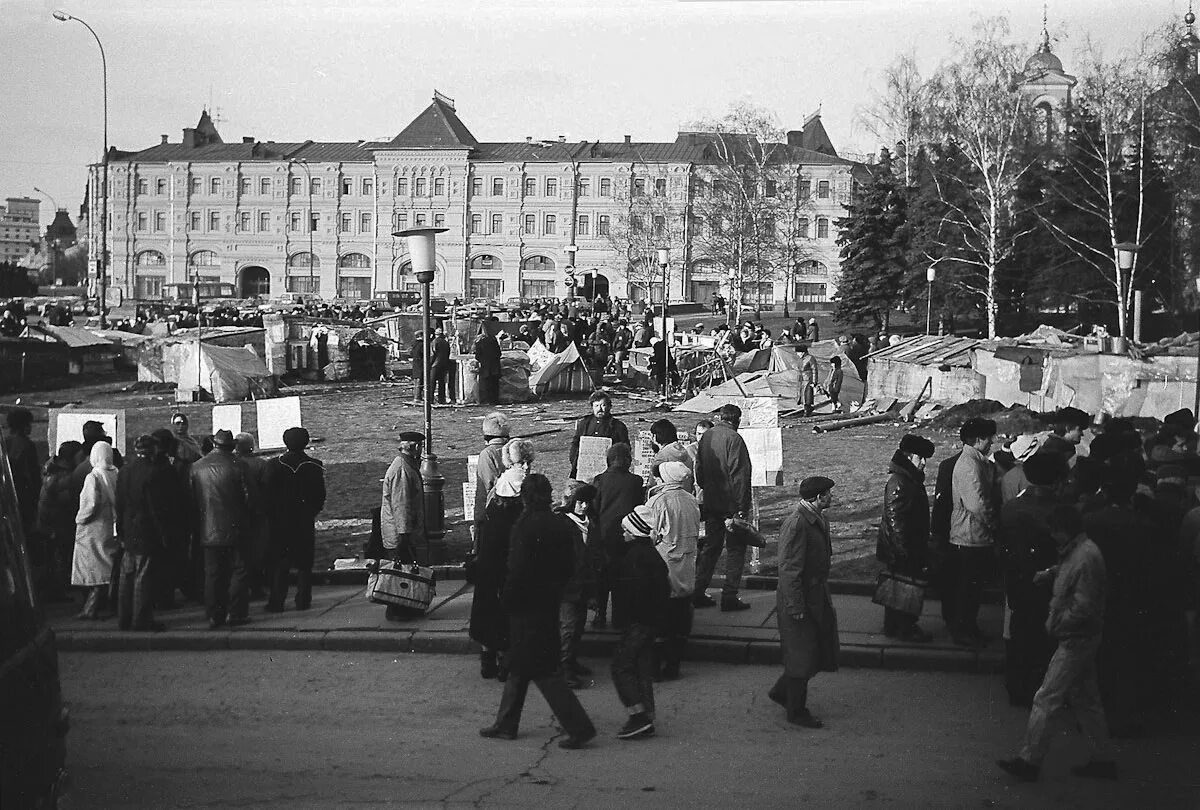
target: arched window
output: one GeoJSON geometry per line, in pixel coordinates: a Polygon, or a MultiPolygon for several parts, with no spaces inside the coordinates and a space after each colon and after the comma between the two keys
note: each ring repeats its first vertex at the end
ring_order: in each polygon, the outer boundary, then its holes
{"type": "Polygon", "coordinates": [[[206,250],[201,250],[191,254],[188,261],[189,267],[213,267],[221,265],[219,259],[215,252],[206,250]]]}
{"type": "Polygon", "coordinates": [[[135,265],[140,268],[161,268],[166,264],[164,255],[160,252],[155,250],[145,250],[138,253],[135,258],[135,265]]]}
{"type": "Polygon", "coordinates": [[[522,268],[524,272],[553,272],[555,268],[555,262],[546,256],[536,255],[528,257],[523,261],[522,268]]]}
{"type": "Polygon", "coordinates": [[[1048,102],[1043,102],[1036,107],[1036,116],[1037,134],[1042,143],[1048,145],[1053,143],[1055,135],[1055,126],[1054,115],[1052,105],[1048,102]]]}
{"type": "Polygon", "coordinates": [[[469,263],[469,270],[497,271],[502,269],[502,262],[500,258],[489,254],[482,254],[472,258],[469,263]]]}
{"type": "Polygon", "coordinates": [[[310,255],[311,257],[311,266],[317,269],[320,265],[319,257],[306,251],[302,251],[292,255],[288,261],[288,267],[291,268],[301,269],[307,271],[310,266],[310,255]]]}
{"type": "Polygon", "coordinates": [[[370,270],[371,265],[369,257],[361,253],[350,253],[341,257],[338,262],[338,267],[344,269],[370,270]]]}

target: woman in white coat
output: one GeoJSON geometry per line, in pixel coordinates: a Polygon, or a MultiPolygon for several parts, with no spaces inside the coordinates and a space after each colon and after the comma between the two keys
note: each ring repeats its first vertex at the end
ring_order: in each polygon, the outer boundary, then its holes
{"type": "Polygon", "coordinates": [[[106,596],[112,574],[113,562],[117,547],[115,532],[115,497],[117,474],[113,461],[113,449],[107,442],[96,442],[90,453],[91,471],[86,477],[80,497],[80,504],[76,519],[76,534],[71,584],[87,588],[86,600],[78,618],[85,619],[103,618],[106,596]]]}

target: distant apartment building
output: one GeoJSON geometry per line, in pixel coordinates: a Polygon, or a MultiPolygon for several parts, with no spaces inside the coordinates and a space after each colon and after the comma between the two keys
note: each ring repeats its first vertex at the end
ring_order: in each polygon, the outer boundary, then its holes
{"type": "MultiPolygon", "coordinates": [[[[391,140],[342,143],[256,141],[224,142],[206,111],[178,143],[167,140],[139,152],[111,152],[109,210],[110,284],[137,298],[158,298],[165,284],[215,281],[232,283],[241,297],[313,292],[327,298],[366,299],[380,291],[416,287],[405,244],[391,232],[421,226],[447,228],[438,238],[435,294],[499,299],[564,295],[570,279],[586,297],[605,292],[634,300],[661,296],[661,284],[640,273],[613,234],[631,225],[632,200],[642,195],[667,201],[671,222],[646,221],[641,227],[673,233],[669,298],[707,301],[716,289],[728,293],[728,270],[700,254],[692,205],[706,183],[704,136],[682,132],[674,142],[533,140],[480,143],[458,117],[452,100],[436,93],[431,104],[391,140]]],[[[788,289],[784,272],[753,292],[768,304],[783,300],[829,301],[836,288],[838,256],[836,223],[866,170],[863,164],[839,157],[816,114],[779,146],[790,171],[807,193],[803,258],[788,289]]],[[[88,196],[99,200],[100,167],[92,166],[88,196]]],[[[89,228],[89,255],[97,255],[98,228],[89,228]]]]}
{"type": "Polygon", "coordinates": [[[40,243],[40,199],[24,197],[11,197],[6,199],[6,205],[0,208],[0,263],[16,263],[25,257],[31,249],[37,249],[40,243]]]}

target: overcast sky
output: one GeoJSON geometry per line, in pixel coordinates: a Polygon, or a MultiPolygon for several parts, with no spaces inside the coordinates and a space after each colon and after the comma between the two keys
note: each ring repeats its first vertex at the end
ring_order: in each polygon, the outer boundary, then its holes
{"type": "MultiPolygon", "coordinates": [[[[0,121],[0,197],[34,195],[36,185],[77,218],[88,163],[98,158],[102,145],[99,53],[83,25],[53,20],[51,11],[58,7],[89,22],[105,45],[109,75],[109,141],[122,150],[150,147],[165,133],[175,142],[206,106],[216,110],[223,139],[350,141],[393,136],[428,104],[434,88],[455,99],[460,118],[482,142],[534,138],[672,140],[679,125],[747,98],[775,110],[785,128],[797,128],[820,104],[825,125],[839,150],[867,152],[878,146],[855,120],[883,69],[899,53],[915,47],[926,71],[949,55],[949,38],[967,35],[979,15],[1008,14],[1015,37],[1035,49],[1041,37],[1041,0],[503,0],[0,0],[0,66],[4,80],[0,121]]],[[[1146,30],[1183,17],[1187,0],[1050,0],[1049,17],[1056,50],[1071,73],[1072,55],[1089,35],[1110,50],[1132,45],[1146,30]]],[[[52,219],[52,206],[44,204],[43,222],[52,219]]]]}

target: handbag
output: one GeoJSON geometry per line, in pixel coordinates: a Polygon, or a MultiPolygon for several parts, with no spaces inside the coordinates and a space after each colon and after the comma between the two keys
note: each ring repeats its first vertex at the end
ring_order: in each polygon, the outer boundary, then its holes
{"type": "Polygon", "coordinates": [[[889,571],[879,573],[875,594],[872,599],[873,603],[913,616],[920,616],[923,610],[924,597],[928,582],[917,578],[889,571]]]}
{"type": "Polygon", "coordinates": [[[763,548],[766,544],[766,538],[753,524],[743,518],[731,518],[727,530],[729,537],[734,541],[750,547],[763,548]]]}
{"type": "Polygon", "coordinates": [[[385,561],[381,561],[377,567],[369,569],[368,583],[365,596],[373,603],[402,607],[423,612],[427,610],[436,592],[433,569],[413,564],[385,561]]]}

